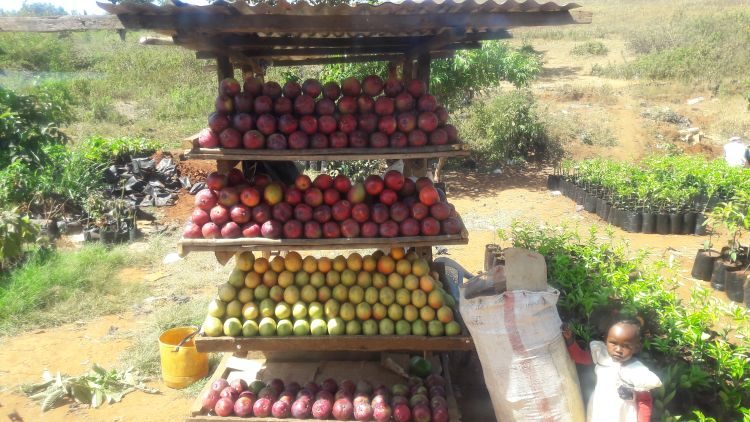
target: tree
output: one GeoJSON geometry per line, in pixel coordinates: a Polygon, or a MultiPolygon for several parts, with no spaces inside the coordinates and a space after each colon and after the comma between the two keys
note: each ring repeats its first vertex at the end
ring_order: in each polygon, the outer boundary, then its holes
{"type": "Polygon", "coordinates": [[[59,16],[69,14],[62,7],[47,3],[32,3],[24,2],[21,8],[16,12],[10,12],[9,15],[22,16],[59,16]]]}

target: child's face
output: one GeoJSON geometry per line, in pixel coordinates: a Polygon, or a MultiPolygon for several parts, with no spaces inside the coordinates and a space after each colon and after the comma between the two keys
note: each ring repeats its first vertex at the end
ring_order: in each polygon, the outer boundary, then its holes
{"type": "Polygon", "coordinates": [[[610,328],[606,341],[607,350],[611,358],[616,362],[626,362],[636,353],[640,350],[640,342],[638,335],[637,328],[630,324],[626,324],[618,323],[610,328]]]}

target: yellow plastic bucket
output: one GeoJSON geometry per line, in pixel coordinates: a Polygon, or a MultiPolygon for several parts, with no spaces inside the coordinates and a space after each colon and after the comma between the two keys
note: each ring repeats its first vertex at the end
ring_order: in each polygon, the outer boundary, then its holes
{"type": "Polygon", "coordinates": [[[183,345],[179,347],[179,351],[175,351],[177,345],[185,338],[198,330],[194,327],[176,327],[168,330],[161,334],[159,341],[162,375],[163,380],[168,387],[178,389],[185,388],[208,374],[208,354],[197,352],[192,338],[183,345]]]}

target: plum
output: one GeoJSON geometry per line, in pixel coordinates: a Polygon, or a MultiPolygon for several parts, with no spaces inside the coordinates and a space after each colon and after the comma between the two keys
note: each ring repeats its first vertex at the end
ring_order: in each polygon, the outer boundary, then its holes
{"type": "Polygon", "coordinates": [[[289,383],[285,386],[287,391],[293,392],[295,396],[301,389],[302,388],[298,382],[292,382],[290,383],[289,383]]]}
{"type": "Polygon", "coordinates": [[[382,403],[373,406],[373,417],[376,422],[386,422],[390,421],[392,413],[391,407],[386,403],[382,403]]]}
{"type": "Polygon", "coordinates": [[[305,397],[301,397],[294,402],[291,407],[291,413],[292,417],[299,419],[305,419],[309,418],[312,414],[312,401],[305,397]]]}
{"type": "Polygon", "coordinates": [[[221,398],[218,391],[212,389],[203,394],[202,399],[202,409],[207,412],[214,409],[217,403],[221,398]]]}
{"type": "Polygon", "coordinates": [[[448,407],[437,407],[439,408],[434,408],[432,411],[432,422],[448,422],[449,420],[449,414],[447,408],[448,407]]]}
{"type": "Polygon", "coordinates": [[[277,400],[279,394],[276,390],[269,386],[267,386],[260,390],[258,394],[259,399],[260,398],[267,398],[273,401],[277,400]]]}
{"type": "Polygon", "coordinates": [[[395,406],[399,405],[404,404],[408,405],[409,401],[405,396],[397,395],[391,399],[390,405],[391,404],[394,408],[394,412],[395,410],[395,406]]]}
{"type": "Polygon", "coordinates": [[[430,406],[433,410],[434,409],[441,407],[446,407],[447,409],[447,401],[444,397],[440,396],[435,396],[430,399],[430,406]]]}
{"type": "Polygon", "coordinates": [[[216,403],[214,408],[214,412],[219,416],[225,417],[229,416],[233,413],[234,409],[234,402],[229,398],[225,397],[219,399],[216,403]]]}
{"type": "Polygon", "coordinates": [[[426,404],[420,404],[413,407],[412,410],[413,420],[416,422],[431,422],[431,413],[429,409],[426,404]]]}
{"type": "Polygon", "coordinates": [[[347,380],[343,380],[340,384],[340,389],[348,392],[352,394],[356,391],[356,385],[352,380],[346,379],[347,380]]]}
{"type": "Polygon", "coordinates": [[[435,374],[430,374],[426,379],[426,384],[428,387],[439,386],[445,387],[445,380],[442,376],[435,374]]]}
{"type": "Polygon", "coordinates": [[[395,422],[410,422],[412,417],[410,408],[406,403],[401,403],[393,406],[393,418],[395,422]]]}
{"type": "Polygon", "coordinates": [[[235,415],[241,417],[248,417],[252,415],[253,409],[253,402],[251,398],[245,396],[240,398],[234,403],[233,410],[235,415]]]}
{"type": "Polygon", "coordinates": [[[440,396],[442,397],[446,397],[446,392],[444,387],[440,386],[434,386],[429,389],[429,396],[432,397],[440,396]]]}
{"type": "Polygon", "coordinates": [[[325,379],[321,385],[322,389],[327,391],[333,394],[338,390],[338,385],[336,381],[330,378],[326,379],[326,381],[325,379]]]}
{"type": "Polygon", "coordinates": [[[281,419],[291,417],[291,404],[286,401],[280,400],[273,404],[271,412],[273,417],[281,419]]]}
{"type": "Polygon", "coordinates": [[[324,399],[329,400],[327,401],[333,402],[334,400],[334,395],[328,391],[326,390],[320,390],[315,396],[315,400],[324,399]]]}
{"type": "Polygon", "coordinates": [[[373,410],[369,403],[365,402],[356,402],[356,398],[355,400],[353,414],[355,420],[360,421],[368,421],[372,420],[373,414],[373,410]]]}
{"type": "Polygon", "coordinates": [[[221,398],[228,398],[232,400],[232,402],[236,401],[239,396],[239,394],[235,392],[232,388],[228,386],[223,389],[219,394],[221,398]]]}
{"type": "Polygon", "coordinates": [[[247,389],[247,384],[244,380],[240,379],[234,379],[229,385],[238,395],[247,389]]]}

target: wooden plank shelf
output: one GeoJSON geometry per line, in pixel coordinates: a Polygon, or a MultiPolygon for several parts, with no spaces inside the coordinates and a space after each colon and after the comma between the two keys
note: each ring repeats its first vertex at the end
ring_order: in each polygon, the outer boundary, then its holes
{"type": "Polygon", "coordinates": [[[423,236],[383,238],[347,238],[325,239],[277,239],[255,238],[219,239],[182,239],[178,241],[178,253],[183,256],[191,252],[230,252],[253,251],[306,250],[342,250],[386,248],[399,247],[427,247],[439,245],[461,245],[468,244],[468,232],[464,230],[461,234],[453,235],[423,236]]]}
{"type": "Polygon", "coordinates": [[[316,161],[320,160],[333,161],[384,159],[406,159],[463,157],[471,154],[466,144],[452,144],[447,145],[404,148],[337,148],[294,150],[272,150],[266,149],[258,150],[214,148],[194,148],[185,152],[185,156],[189,159],[198,160],[229,160],[239,161],[246,160],[269,161],[316,161]]]}
{"type": "Polygon", "coordinates": [[[413,352],[434,351],[470,351],[475,349],[471,337],[467,335],[435,337],[406,335],[401,337],[396,335],[386,336],[382,335],[370,336],[359,335],[355,336],[327,336],[273,337],[212,337],[200,336],[195,338],[196,351],[201,352],[239,352],[262,351],[266,352],[277,351],[302,350],[311,352],[318,351],[330,352],[335,351],[358,351],[373,352],[396,351],[413,352]]]}

